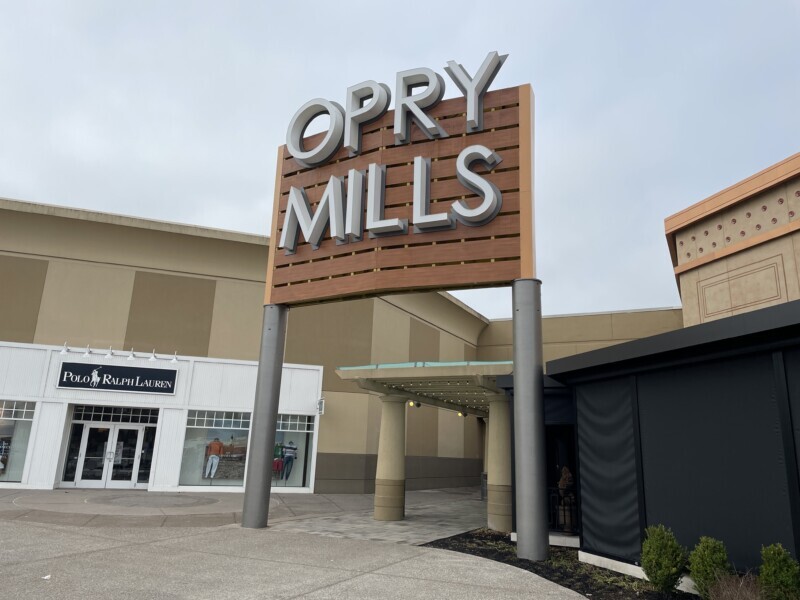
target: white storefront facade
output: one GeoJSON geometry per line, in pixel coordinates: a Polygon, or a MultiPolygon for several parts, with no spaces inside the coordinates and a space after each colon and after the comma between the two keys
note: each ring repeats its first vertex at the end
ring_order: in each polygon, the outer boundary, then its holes
{"type": "MultiPolygon", "coordinates": [[[[252,412],[258,363],[227,360],[8,343],[0,343],[0,488],[46,489],[78,487],[140,489],[155,491],[240,491],[244,490],[252,412]]],[[[272,487],[287,492],[313,492],[321,402],[322,366],[285,364],[283,368],[275,449],[272,465],[272,487]]]]}

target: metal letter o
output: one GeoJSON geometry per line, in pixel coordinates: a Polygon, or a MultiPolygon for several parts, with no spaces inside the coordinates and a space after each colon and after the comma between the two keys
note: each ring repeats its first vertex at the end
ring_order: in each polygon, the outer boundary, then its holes
{"type": "Polygon", "coordinates": [[[289,152],[295,160],[304,166],[311,167],[317,166],[328,160],[339,148],[342,142],[344,129],[344,109],[336,103],[320,98],[309,101],[297,111],[290,122],[287,134],[286,144],[289,152]],[[321,143],[311,150],[305,150],[303,144],[303,136],[308,125],[318,116],[326,113],[331,117],[328,129],[321,143]]]}

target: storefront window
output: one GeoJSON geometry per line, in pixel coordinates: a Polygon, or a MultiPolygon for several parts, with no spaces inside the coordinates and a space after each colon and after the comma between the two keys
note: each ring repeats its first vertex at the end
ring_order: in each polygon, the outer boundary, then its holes
{"type": "MultiPolygon", "coordinates": [[[[189,411],[179,485],[190,486],[242,486],[244,481],[250,419],[250,413],[193,410],[189,411]]],[[[307,487],[309,482],[315,416],[278,414],[278,419],[272,467],[272,485],[279,487],[307,487]]]]}
{"type": "Polygon", "coordinates": [[[314,416],[300,415],[289,415],[279,414],[278,418],[273,460],[272,487],[303,487],[308,486],[309,470],[313,446],[312,441],[314,426],[314,416]]]}
{"type": "Polygon", "coordinates": [[[180,473],[179,485],[194,486],[242,486],[244,482],[250,420],[250,413],[234,412],[191,410],[189,414],[180,473]]]}
{"type": "Polygon", "coordinates": [[[0,400],[0,482],[17,482],[21,481],[35,407],[35,403],[29,402],[6,401],[0,400]]]}

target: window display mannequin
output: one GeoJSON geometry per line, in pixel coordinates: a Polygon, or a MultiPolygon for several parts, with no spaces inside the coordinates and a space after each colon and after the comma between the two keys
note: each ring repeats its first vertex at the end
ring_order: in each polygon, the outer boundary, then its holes
{"type": "Polygon", "coordinates": [[[277,478],[280,479],[282,475],[284,462],[283,459],[283,453],[284,447],[282,442],[277,442],[274,447],[273,470],[273,478],[277,478]]]}
{"type": "Polygon", "coordinates": [[[205,478],[209,478],[213,479],[215,476],[219,462],[220,457],[223,453],[224,449],[224,445],[217,436],[213,441],[208,444],[206,450],[207,460],[205,472],[205,478]]]}
{"type": "Polygon", "coordinates": [[[294,441],[289,441],[287,445],[283,449],[283,466],[282,479],[288,480],[291,474],[293,463],[297,456],[297,448],[294,441]]]}

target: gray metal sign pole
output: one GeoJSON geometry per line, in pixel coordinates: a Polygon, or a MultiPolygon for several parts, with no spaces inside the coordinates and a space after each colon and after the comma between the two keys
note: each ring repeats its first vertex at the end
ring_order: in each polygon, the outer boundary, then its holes
{"type": "Polygon", "coordinates": [[[514,406],[514,438],[517,551],[518,557],[535,561],[547,560],[549,551],[545,451],[541,301],[541,281],[537,279],[521,279],[513,281],[514,406]]]}
{"type": "Polygon", "coordinates": [[[272,461],[274,448],[285,343],[288,307],[283,305],[265,305],[255,400],[251,422],[251,434],[248,446],[248,456],[247,475],[241,526],[247,528],[262,528],[267,527],[271,486],[272,461]]]}

